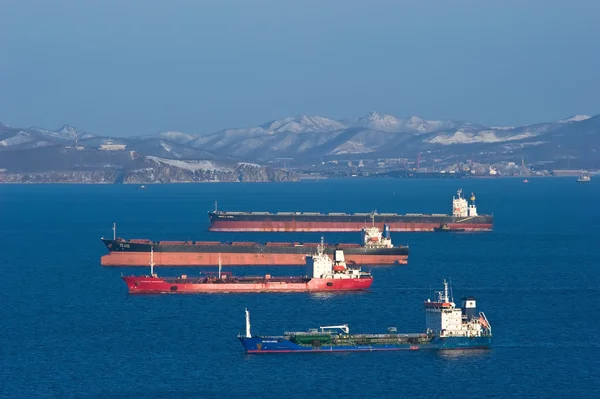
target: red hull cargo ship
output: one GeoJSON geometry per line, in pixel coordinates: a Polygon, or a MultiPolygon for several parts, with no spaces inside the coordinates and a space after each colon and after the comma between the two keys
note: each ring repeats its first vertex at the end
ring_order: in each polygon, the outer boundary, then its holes
{"type": "Polygon", "coordinates": [[[350,267],[346,265],[343,250],[335,250],[333,261],[324,251],[324,246],[319,244],[316,255],[307,255],[305,261],[307,271],[305,276],[280,277],[268,275],[256,277],[243,276],[235,277],[229,273],[221,273],[221,262],[219,262],[219,271],[217,275],[213,273],[206,276],[192,277],[185,275],[177,277],[160,277],[153,271],[153,251],[151,251],[151,273],[147,276],[122,276],[130,294],[172,293],[214,293],[237,292],[321,292],[366,290],[372,285],[373,279],[371,273],[361,271],[360,267],[350,267]]]}
{"type": "MultiPolygon", "coordinates": [[[[230,243],[191,241],[153,241],[145,239],[124,239],[116,237],[116,226],[113,226],[114,234],[113,239],[101,239],[110,252],[101,257],[101,266],[147,266],[151,250],[153,249],[156,266],[215,266],[220,256],[223,265],[230,266],[304,266],[306,255],[314,251],[319,243],[298,243],[270,242],[262,244],[251,242],[234,242],[230,243]]],[[[389,227],[385,226],[383,235],[376,226],[362,229],[362,244],[341,244],[324,246],[324,252],[332,256],[336,249],[344,250],[347,262],[358,265],[400,265],[407,264],[409,247],[405,246],[393,246],[390,235],[389,227]]]]}
{"type": "Polygon", "coordinates": [[[451,229],[462,229],[462,231],[491,231],[493,226],[493,215],[478,215],[475,203],[475,196],[471,195],[471,204],[461,196],[462,190],[458,190],[458,196],[453,198],[453,214],[407,214],[403,215],[394,213],[356,213],[352,214],[338,213],[280,212],[276,213],[260,212],[226,212],[215,210],[208,213],[210,224],[209,231],[230,232],[348,232],[359,231],[367,224],[374,223],[377,227],[386,224],[395,232],[433,231],[443,225],[447,225],[451,229]]]}

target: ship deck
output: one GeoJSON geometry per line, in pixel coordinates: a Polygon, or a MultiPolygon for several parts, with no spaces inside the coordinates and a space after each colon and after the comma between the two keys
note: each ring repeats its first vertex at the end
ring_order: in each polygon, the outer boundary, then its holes
{"type": "Polygon", "coordinates": [[[249,276],[229,277],[220,279],[212,277],[205,277],[190,278],[168,277],[159,277],[163,280],[171,284],[253,284],[270,282],[273,283],[305,283],[311,280],[311,277],[301,276],[281,276],[277,277],[255,276],[249,276]]]}
{"type": "Polygon", "coordinates": [[[283,338],[297,345],[304,346],[326,345],[327,346],[349,346],[372,345],[392,345],[415,344],[422,344],[430,342],[434,336],[422,333],[386,334],[330,334],[316,332],[318,333],[285,333],[283,338]]]}

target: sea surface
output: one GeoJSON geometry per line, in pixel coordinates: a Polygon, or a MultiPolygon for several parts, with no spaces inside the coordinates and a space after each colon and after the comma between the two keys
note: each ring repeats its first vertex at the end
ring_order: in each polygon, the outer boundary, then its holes
{"type": "MultiPolygon", "coordinates": [[[[404,398],[540,398],[600,397],[600,254],[600,182],[577,184],[574,178],[533,178],[525,185],[520,179],[418,180],[329,180],[275,184],[241,183],[150,185],[144,191],[128,185],[0,185],[0,397],[13,398],[404,398]],[[104,268],[99,259],[105,252],[100,236],[112,236],[112,222],[116,222],[119,237],[167,240],[319,241],[320,233],[209,233],[207,212],[218,201],[219,210],[278,211],[449,213],[457,188],[476,195],[479,213],[494,213],[496,230],[490,233],[391,233],[394,243],[411,245],[408,266],[372,267],[375,280],[369,292],[326,294],[267,294],[129,295],[120,274],[147,273],[146,268],[104,268]],[[384,332],[393,325],[401,332],[421,332],[424,328],[423,302],[441,288],[444,277],[450,279],[455,302],[465,295],[474,295],[494,328],[492,350],[448,353],[423,351],[356,353],[245,355],[236,335],[244,332],[244,307],[251,312],[252,332],[266,335],[347,322],[353,332],[384,332]]],[[[273,268],[249,267],[229,269],[237,274],[303,274],[302,267],[273,268]]],[[[359,233],[324,233],[326,242],[359,242],[359,233]]],[[[159,274],[196,273],[201,269],[157,268],[159,274]]]]}

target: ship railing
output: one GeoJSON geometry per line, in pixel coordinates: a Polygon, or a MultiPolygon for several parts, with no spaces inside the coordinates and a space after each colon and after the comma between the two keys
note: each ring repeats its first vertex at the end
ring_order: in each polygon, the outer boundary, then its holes
{"type": "Polygon", "coordinates": [[[356,338],[369,338],[382,339],[405,338],[426,338],[428,334],[422,333],[395,333],[389,334],[354,334],[353,337],[356,338]]]}
{"type": "Polygon", "coordinates": [[[315,331],[313,332],[284,332],[284,336],[317,336],[330,335],[334,335],[338,333],[331,331],[315,331]]]}
{"type": "MultiPolygon", "coordinates": [[[[367,338],[372,339],[381,339],[385,340],[403,338],[427,338],[429,334],[423,333],[395,333],[391,334],[351,334],[352,338],[357,339],[367,338]]],[[[340,333],[333,331],[315,331],[311,332],[284,332],[284,336],[305,336],[303,337],[312,336],[333,335],[337,335],[340,333]]]]}

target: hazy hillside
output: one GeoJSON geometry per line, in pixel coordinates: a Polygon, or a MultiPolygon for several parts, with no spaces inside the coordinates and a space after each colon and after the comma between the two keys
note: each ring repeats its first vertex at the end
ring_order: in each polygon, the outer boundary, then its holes
{"type": "MultiPolygon", "coordinates": [[[[474,158],[481,162],[489,160],[512,160],[526,158],[530,161],[554,161],[568,158],[582,163],[591,164],[600,162],[596,154],[599,142],[600,116],[591,117],[579,115],[557,121],[522,126],[488,127],[470,121],[444,120],[425,120],[416,116],[403,118],[372,112],[364,116],[340,121],[320,116],[293,116],[267,122],[259,126],[222,130],[211,134],[201,135],[171,131],[150,135],[113,139],[139,155],[159,157],[166,159],[216,161],[231,164],[242,162],[268,163],[278,158],[293,158],[293,164],[307,164],[333,159],[406,158],[414,160],[420,152],[448,163],[474,158]]],[[[79,144],[87,150],[97,149],[106,138],[80,131],[70,126],[64,126],[55,131],[38,128],[17,128],[0,125],[0,153],[10,168],[25,170],[44,163],[44,158],[48,157],[48,165],[65,165],[74,163],[71,154],[64,159],[52,154],[68,145],[74,145],[76,136],[79,144]],[[17,151],[19,155],[7,155],[17,151]]],[[[89,155],[88,164],[97,164],[97,155],[89,155]]]]}

